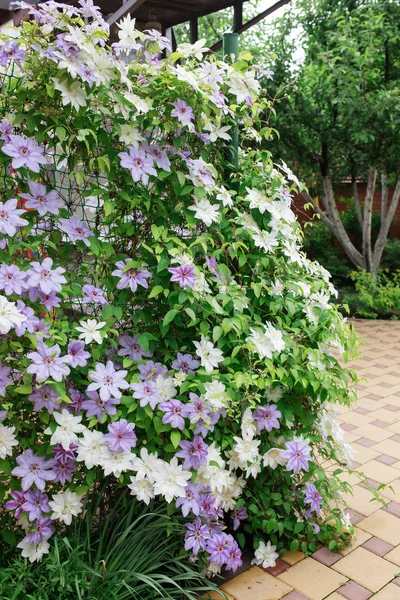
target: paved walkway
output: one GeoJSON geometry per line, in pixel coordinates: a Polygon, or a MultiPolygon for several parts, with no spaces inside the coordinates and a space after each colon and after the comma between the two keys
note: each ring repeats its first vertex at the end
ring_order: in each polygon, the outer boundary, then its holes
{"type": "Polygon", "coordinates": [[[381,483],[390,484],[394,490],[385,489],[381,494],[388,501],[387,509],[375,501],[371,502],[371,493],[359,484],[359,479],[354,475],[347,475],[347,479],[353,487],[354,495],[346,498],[353,522],[357,527],[357,534],[353,545],[336,554],[322,547],[308,559],[300,552],[286,554],[273,569],[252,568],[221,586],[230,600],[368,600],[400,600],[400,322],[382,321],[355,321],[356,328],[366,341],[361,350],[362,357],[351,364],[366,381],[357,386],[359,393],[358,405],[351,410],[341,407],[340,418],[348,440],[358,452],[355,458],[357,468],[367,476],[373,486],[377,488],[381,483]]]}

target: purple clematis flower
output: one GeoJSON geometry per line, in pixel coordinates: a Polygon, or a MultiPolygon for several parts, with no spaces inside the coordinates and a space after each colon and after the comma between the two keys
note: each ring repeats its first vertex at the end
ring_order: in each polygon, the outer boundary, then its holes
{"type": "Polygon", "coordinates": [[[231,537],[233,536],[228,535],[229,541],[227,546],[226,551],[228,555],[228,559],[226,562],[226,569],[229,570],[236,571],[238,567],[242,566],[242,558],[241,560],[242,555],[241,551],[236,541],[231,537]]]}
{"type": "Polygon", "coordinates": [[[171,49],[171,44],[168,38],[162,35],[158,30],[154,29],[146,29],[144,32],[146,41],[155,42],[158,46],[160,50],[167,49],[171,49]]]}
{"type": "Polygon", "coordinates": [[[53,260],[47,256],[42,263],[36,262],[32,262],[32,267],[27,272],[28,279],[27,282],[28,286],[38,288],[47,295],[52,291],[56,292],[56,293],[61,291],[61,284],[67,283],[65,277],[61,274],[65,273],[65,269],[58,267],[52,270],[53,260]]]}
{"type": "Polygon", "coordinates": [[[144,351],[138,340],[138,336],[136,334],[134,337],[124,334],[119,337],[118,342],[121,347],[117,353],[120,356],[125,356],[131,360],[139,361],[144,357],[151,357],[151,351],[144,351]]]}
{"type": "Polygon", "coordinates": [[[166,152],[161,149],[158,145],[151,145],[147,144],[146,147],[146,151],[148,154],[154,161],[159,168],[165,171],[170,172],[170,164],[171,164],[166,152]]]}
{"type": "Polygon", "coordinates": [[[14,515],[17,520],[20,518],[24,511],[22,507],[25,501],[25,493],[17,491],[12,491],[11,496],[13,499],[6,502],[5,505],[6,510],[15,511],[15,515],[14,515]]]}
{"type": "Polygon", "coordinates": [[[46,346],[42,340],[38,340],[37,351],[28,353],[27,356],[32,362],[27,368],[27,372],[36,374],[38,381],[44,381],[51,377],[57,382],[61,382],[63,377],[71,373],[69,368],[65,363],[69,361],[67,356],[60,357],[60,348],[57,344],[51,347],[46,346]]]}
{"type": "Polygon", "coordinates": [[[217,264],[217,259],[213,256],[206,256],[206,264],[209,270],[215,275],[219,277],[219,274],[217,270],[218,262],[217,264]]]}
{"type": "Polygon", "coordinates": [[[148,284],[147,279],[151,278],[151,273],[147,270],[142,268],[140,269],[134,268],[123,271],[128,263],[132,261],[128,257],[124,262],[119,260],[116,264],[117,269],[115,269],[112,273],[113,276],[120,277],[120,280],[117,285],[117,289],[124,289],[129,286],[131,288],[132,292],[136,292],[138,285],[148,289],[148,284]]]}
{"type": "Polygon", "coordinates": [[[60,307],[60,298],[56,296],[56,294],[54,290],[47,294],[46,294],[40,290],[38,290],[38,296],[40,300],[40,304],[42,304],[49,311],[53,309],[54,308],[60,307]]]}
{"type": "Polygon", "coordinates": [[[0,413],[0,422],[5,420],[7,416],[8,411],[6,410],[1,410],[0,413]]]}
{"type": "Polygon", "coordinates": [[[202,486],[198,484],[193,483],[189,483],[185,488],[185,497],[181,497],[177,498],[176,503],[177,508],[181,507],[182,513],[185,518],[191,511],[194,515],[198,516],[200,512],[200,507],[198,503],[199,496],[202,486]]]}
{"type": "Polygon", "coordinates": [[[4,202],[0,202],[0,233],[5,234],[10,236],[14,236],[18,228],[23,226],[28,225],[28,221],[19,216],[27,211],[17,208],[18,200],[16,199],[11,199],[4,202]]]}
{"type": "Polygon", "coordinates": [[[57,34],[55,42],[56,47],[68,57],[71,58],[75,58],[79,52],[79,48],[73,42],[68,39],[68,34],[57,34]]]}
{"type": "Polygon", "coordinates": [[[205,516],[210,520],[214,521],[217,520],[220,512],[216,505],[216,498],[208,494],[201,494],[198,502],[201,509],[201,514],[205,516]]]}
{"type": "Polygon", "coordinates": [[[52,450],[54,454],[54,459],[59,462],[64,463],[70,461],[74,462],[76,458],[75,453],[79,447],[77,444],[71,444],[66,451],[61,444],[57,444],[52,450]]]}
{"type": "Polygon", "coordinates": [[[46,513],[51,511],[50,507],[48,504],[48,498],[47,494],[43,494],[40,490],[35,489],[33,490],[29,490],[25,495],[25,501],[22,507],[24,512],[28,513],[29,520],[33,521],[41,518],[43,512],[46,513]]]}
{"type": "Polygon", "coordinates": [[[37,210],[40,215],[43,216],[48,212],[57,216],[59,209],[64,207],[64,203],[55,189],[46,194],[46,187],[41,183],[33,181],[28,181],[28,184],[30,193],[20,194],[20,197],[26,200],[26,204],[25,205],[27,209],[32,209],[37,210]]]}
{"type": "Polygon", "coordinates": [[[194,288],[194,284],[198,278],[195,274],[195,266],[188,264],[183,264],[176,267],[167,268],[172,275],[171,282],[178,282],[181,287],[189,286],[190,288],[194,288]]]}
{"type": "Polygon", "coordinates": [[[224,533],[214,535],[207,542],[205,550],[210,555],[209,560],[216,563],[220,566],[223,566],[229,559],[229,555],[227,549],[230,541],[229,536],[224,533]]]}
{"type": "Polygon", "coordinates": [[[0,62],[1,66],[5,67],[11,60],[15,61],[19,66],[22,70],[21,62],[26,60],[26,55],[23,49],[20,49],[17,42],[12,42],[9,40],[3,47],[0,54],[0,62]]]}
{"type": "Polygon", "coordinates": [[[185,422],[182,416],[182,409],[184,405],[181,401],[174,399],[164,402],[163,402],[158,405],[158,408],[165,413],[162,418],[162,423],[165,424],[169,423],[172,428],[176,428],[182,431],[185,426],[185,422]]]}
{"type": "Polygon", "coordinates": [[[27,534],[23,540],[23,542],[28,543],[34,543],[32,544],[37,545],[42,541],[49,538],[53,533],[55,529],[51,521],[50,516],[45,518],[41,517],[35,521],[34,525],[34,529],[27,534]]]}
{"type": "Polygon", "coordinates": [[[44,319],[38,319],[38,321],[34,324],[33,329],[33,333],[36,334],[41,334],[41,338],[50,338],[49,327],[46,323],[44,319]]]}
{"type": "Polygon", "coordinates": [[[27,306],[21,300],[17,300],[17,307],[18,311],[25,315],[28,318],[19,326],[15,327],[15,332],[17,336],[23,336],[27,330],[30,333],[34,333],[34,328],[39,322],[39,318],[34,315],[33,309],[27,306]]]}
{"type": "Polygon", "coordinates": [[[94,371],[90,371],[89,375],[93,383],[89,384],[87,391],[89,392],[98,390],[99,395],[102,400],[106,401],[113,397],[119,400],[122,395],[121,389],[127,389],[131,386],[124,379],[128,372],[125,370],[116,371],[112,362],[107,360],[107,364],[97,363],[94,371]]]}
{"type": "Polygon", "coordinates": [[[210,534],[208,526],[205,524],[203,525],[200,518],[196,518],[196,522],[186,524],[185,526],[188,530],[185,535],[185,544],[184,546],[185,550],[192,550],[193,554],[198,554],[200,548],[205,549],[206,547],[206,543],[210,538],[210,534]]]}
{"type": "Polygon", "coordinates": [[[183,354],[179,352],[177,354],[177,358],[173,361],[172,366],[171,364],[172,369],[179,370],[187,374],[194,374],[195,371],[200,365],[199,361],[193,358],[193,355],[189,354],[183,354]]]}
{"type": "Polygon", "coordinates": [[[70,238],[72,242],[83,241],[88,248],[90,245],[88,238],[94,235],[92,231],[84,221],[79,220],[76,216],[72,216],[71,218],[67,219],[60,218],[60,230],[66,233],[70,238]]]}
{"type": "Polygon", "coordinates": [[[40,172],[40,164],[47,164],[48,162],[44,155],[44,148],[38,145],[35,139],[12,134],[9,141],[3,145],[2,152],[12,157],[12,168],[17,169],[24,167],[36,173],[40,172]]]}
{"type": "Polygon", "coordinates": [[[22,478],[21,485],[23,491],[27,491],[34,483],[39,490],[44,490],[47,481],[51,481],[55,479],[55,474],[52,468],[53,466],[53,461],[47,461],[42,457],[35,455],[31,449],[29,449],[15,459],[19,465],[12,470],[13,475],[22,478]]]}
{"type": "Polygon", "coordinates": [[[321,511],[322,499],[315,485],[310,483],[305,484],[306,489],[301,492],[305,495],[304,502],[310,505],[310,509],[318,514],[320,514],[321,511]]]}
{"type": "Polygon", "coordinates": [[[193,110],[185,101],[179,99],[173,103],[174,107],[170,116],[177,117],[178,121],[184,125],[188,125],[192,123],[194,117],[193,110]]]}
{"type": "Polygon", "coordinates": [[[146,361],[146,364],[139,364],[138,367],[140,374],[139,378],[142,380],[149,380],[156,381],[158,376],[165,376],[169,370],[165,366],[160,363],[152,361],[146,361]]]}
{"type": "Polygon", "coordinates": [[[137,149],[133,146],[128,146],[129,154],[126,152],[122,152],[117,155],[121,158],[121,167],[128,168],[131,172],[133,181],[137,182],[141,181],[145,185],[147,185],[149,180],[149,175],[157,176],[157,172],[153,166],[153,159],[147,156],[146,152],[142,149],[137,149]]]}
{"type": "Polygon", "coordinates": [[[0,362],[0,396],[3,397],[6,395],[6,387],[13,384],[13,381],[9,376],[11,372],[11,367],[7,367],[3,366],[0,362]]]}
{"type": "Polygon", "coordinates": [[[298,441],[290,441],[285,443],[286,449],[280,453],[282,457],[288,460],[286,467],[286,471],[293,471],[295,475],[302,470],[309,471],[309,461],[311,461],[310,450],[309,446],[306,442],[298,441]]]}
{"type": "Polygon", "coordinates": [[[104,435],[104,439],[108,441],[110,452],[130,452],[131,448],[136,446],[137,438],[136,434],[134,432],[135,425],[133,423],[129,423],[124,419],[108,424],[108,433],[104,435]]]}
{"type": "Polygon", "coordinates": [[[13,132],[13,128],[12,125],[3,119],[0,123],[0,139],[6,142],[10,141],[10,136],[13,132]]]}
{"type": "Polygon", "coordinates": [[[253,416],[257,423],[257,431],[260,432],[265,429],[267,432],[271,432],[273,428],[274,429],[279,429],[280,427],[279,419],[282,415],[278,409],[276,404],[267,404],[262,407],[257,408],[254,412],[253,416]]]}
{"type": "Polygon", "coordinates": [[[88,399],[84,399],[82,403],[81,408],[86,411],[86,416],[91,417],[95,416],[101,424],[103,420],[103,416],[106,414],[113,416],[116,414],[117,410],[116,405],[120,403],[119,399],[110,397],[109,399],[103,400],[96,391],[87,391],[88,399]]]}
{"type": "Polygon", "coordinates": [[[240,521],[245,520],[248,518],[247,508],[244,506],[235,510],[233,514],[233,529],[234,531],[238,529],[240,525],[240,521]]]}
{"type": "Polygon", "coordinates": [[[140,406],[145,407],[148,403],[153,410],[155,410],[156,405],[163,402],[163,398],[160,393],[155,383],[149,379],[145,381],[131,384],[131,387],[134,392],[133,397],[140,400],[140,406]]]}
{"type": "Polygon", "coordinates": [[[193,441],[187,440],[180,441],[181,450],[176,453],[176,456],[184,459],[183,468],[188,469],[192,468],[198,470],[200,466],[206,464],[208,452],[208,446],[200,436],[195,435],[193,441]]]}
{"type": "Polygon", "coordinates": [[[72,473],[76,471],[77,469],[76,465],[71,461],[63,462],[59,461],[55,461],[53,468],[56,475],[54,482],[58,482],[65,486],[66,481],[71,482],[72,480],[72,473]]]}
{"type": "Polygon", "coordinates": [[[50,415],[55,410],[59,410],[59,404],[56,400],[59,398],[59,394],[53,389],[48,385],[44,385],[29,395],[28,398],[30,401],[34,402],[34,411],[39,412],[42,408],[46,408],[50,415]]]}
{"type": "Polygon", "coordinates": [[[82,290],[84,295],[83,300],[83,304],[94,303],[94,304],[99,303],[102,307],[108,305],[108,302],[104,296],[104,291],[89,284],[87,284],[82,287],[82,290]]]}
{"type": "Polygon", "coordinates": [[[85,345],[83,341],[75,340],[68,345],[68,359],[69,357],[68,364],[73,368],[79,366],[84,367],[87,363],[87,359],[91,357],[90,353],[84,350],[85,345]]]}
{"type": "MultiPolygon", "coordinates": [[[[69,407],[74,409],[75,414],[77,414],[81,411],[83,406],[83,402],[87,399],[82,393],[74,389],[70,389],[69,392],[70,397],[72,401],[71,403],[66,406],[67,410],[69,407]]],[[[94,391],[93,394],[95,393],[94,391]]]]}
{"type": "Polygon", "coordinates": [[[79,66],[77,71],[83,82],[89,83],[88,84],[90,88],[92,87],[95,82],[96,84],[98,79],[95,72],[95,71],[86,65],[83,64],[79,65],[79,66]]]}
{"type": "Polygon", "coordinates": [[[215,185],[214,177],[211,171],[203,159],[191,159],[187,161],[190,170],[190,174],[192,178],[196,181],[196,185],[205,186],[203,187],[208,188],[215,185]]]}
{"type": "Polygon", "coordinates": [[[191,402],[185,405],[183,411],[183,416],[190,419],[191,423],[196,424],[195,433],[205,436],[214,430],[214,426],[219,419],[220,415],[213,412],[209,404],[200,398],[195,393],[190,393],[189,395],[191,402]]]}

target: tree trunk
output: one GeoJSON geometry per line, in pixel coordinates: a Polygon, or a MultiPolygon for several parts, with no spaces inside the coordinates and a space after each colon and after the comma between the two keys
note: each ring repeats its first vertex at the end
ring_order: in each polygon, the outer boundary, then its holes
{"type": "Polygon", "coordinates": [[[362,238],[362,252],[366,270],[370,271],[372,266],[372,247],[371,238],[372,220],[373,200],[377,175],[377,170],[373,167],[371,167],[369,173],[366,194],[364,202],[362,238]]]}
{"type": "Polygon", "coordinates": [[[376,279],[376,275],[381,263],[382,255],[387,242],[387,240],[391,225],[393,221],[400,198],[400,177],[398,178],[390,205],[386,210],[386,216],[381,221],[381,227],[374,247],[372,259],[371,272],[374,278],[376,279]]]}
{"type": "Polygon", "coordinates": [[[363,255],[359,252],[351,241],[344,227],[337,207],[330,176],[328,175],[323,177],[323,182],[325,194],[325,199],[327,211],[332,224],[332,230],[335,235],[343,247],[346,253],[355,266],[365,268],[365,263],[363,255]]]}
{"type": "Polygon", "coordinates": [[[352,176],[352,181],[353,193],[355,205],[357,219],[361,230],[363,229],[363,220],[360,202],[358,192],[358,187],[357,183],[356,178],[355,176],[352,176]]]}

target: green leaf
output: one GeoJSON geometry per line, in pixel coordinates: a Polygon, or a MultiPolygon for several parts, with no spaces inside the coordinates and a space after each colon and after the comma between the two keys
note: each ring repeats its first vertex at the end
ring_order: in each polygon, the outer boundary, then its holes
{"type": "Polygon", "coordinates": [[[144,334],[140,334],[138,337],[138,339],[139,343],[145,352],[147,352],[149,348],[149,340],[148,336],[144,334]]]}
{"type": "Polygon", "coordinates": [[[26,385],[17,386],[16,390],[15,391],[16,393],[26,395],[26,394],[30,394],[32,391],[32,386],[28,385],[24,384],[26,385]]]}
{"type": "Polygon", "coordinates": [[[193,321],[197,320],[196,319],[196,315],[192,309],[190,308],[184,308],[185,311],[191,319],[193,321]]]}
{"type": "Polygon", "coordinates": [[[299,545],[299,541],[297,540],[293,540],[290,545],[290,551],[292,552],[296,552],[298,549],[299,545]]]}
{"type": "Polygon", "coordinates": [[[177,448],[181,440],[181,435],[179,431],[175,430],[173,431],[171,431],[170,437],[172,445],[173,445],[175,449],[177,448]]]}
{"type": "Polygon", "coordinates": [[[153,287],[148,297],[148,298],[152,298],[157,296],[162,292],[164,288],[160,285],[157,285],[153,287]]]}
{"type": "Polygon", "coordinates": [[[8,530],[2,530],[1,532],[1,536],[5,542],[12,546],[16,546],[17,542],[17,540],[15,535],[12,531],[8,530]]]}
{"type": "Polygon", "coordinates": [[[61,126],[57,127],[56,128],[56,134],[60,142],[62,143],[66,137],[66,131],[64,127],[59,127],[61,126]]]}
{"type": "Polygon", "coordinates": [[[163,327],[166,327],[175,317],[178,313],[178,310],[174,309],[173,309],[169,311],[168,312],[165,316],[163,322],[163,327]]]}
{"type": "Polygon", "coordinates": [[[213,341],[215,342],[219,341],[218,340],[221,336],[223,332],[222,328],[218,326],[215,326],[213,329],[213,341]]]}
{"type": "Polygon", "coordinates": [[[9,475],[11,474],[12,468],[10,464],[7,460],[3,459],[0,459],[0,471],[4,472],[5,474],[9,475]]]}
{"type": "Polygon", "coordinates": [[[104,212],[105,216],[109,216],[110,215],[114,212],[115,208],[115,202],[108,199],[105,199],[104,202],[104,212]]]}
{"type": "Polygon", "coordinates": [[[177,171],[176,174],[178,178],[179,182],[181,186],[184,186],[185,182],[185,176],[183,172],[179,171],[177,171]]]}

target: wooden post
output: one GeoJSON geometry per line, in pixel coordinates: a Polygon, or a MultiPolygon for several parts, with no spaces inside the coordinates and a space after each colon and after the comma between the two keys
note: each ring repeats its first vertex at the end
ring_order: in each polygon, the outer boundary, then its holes
{"type": "Polygon", "coordinates": [[[234,26],[233,30],[236,32],[237,31],[242,27],[243,23],[243,0],[234,0],[234,26]]]}
{"type": "Polygon", "coordinates": [[[195,44],[198,40],[198,21],[197,17],[194,17],[190,19],[190,42],[191,44],[195,44]]]}

